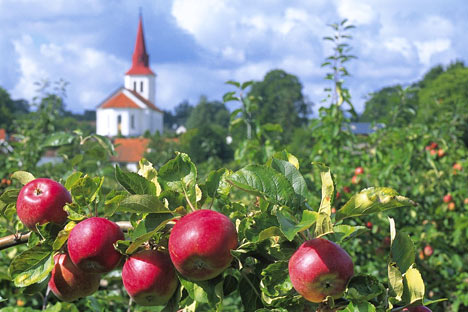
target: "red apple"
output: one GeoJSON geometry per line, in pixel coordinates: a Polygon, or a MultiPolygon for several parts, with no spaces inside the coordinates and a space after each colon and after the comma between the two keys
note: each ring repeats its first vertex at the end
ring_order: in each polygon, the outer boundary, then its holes
{"type": "Polygon", "coordinates": [[[354,175],[351,180],[351,183],[354,184],[358,184],[360,181],[358,177],[359,176],[354,175]]]}
{"type": "Polygon", "coordinates": [[[435,142],[431,142],[430,146],[429,144],[430,148],[431,149],[436,149],[438,146],[439,145],[435,142]]]}
{"type": "Polygon", "coordinates": [[[331,209],[331,213],[334,214],[335,214],[337,210],[335,209],[337,208],[333,207],[331,209]]]}
{"type": "Polygon", "coordinates": [[[437,151],[436,150],[432,150],[431,149],[430,154],[433,156],[437,155],[437,151]]]}
{"type": "Polygon", "coordinates": [[[341,297],[346,288],[348,282],[354,273],[353,263],[351,258],[344,249],[332,242],[322,238],[315,238],[302,244],[289,260],[289,273],[291,281],[296,291],[308,301],[317,303],[322,301],[328,296],[335,298],[341,297]]]}
{"type": "Polygon", "coordinates": [[[426,245],[424,248],[424,255],[428,257],[430,257],[433,253],[433,249],[430,245],[426,245]]]}
{"type": "Polygon", "coordinates": [[[343,192],[346,193],[350,193],[351,191],[349,187],[348,186],[344,186],[346,187],[343,187],[343,192]]]}
{"type": "Polygon", "coordinates": [[[100,274],[95,274],[84,272],[76,267],[72,262],[67,254],[58,254],[54,256],[55,264],[48,285],[49,287],[56,297],[63,301],[71,302],[79,298],[89,296],[98,290],[100,282],[101,276],[100,274]]]}
{"type": "Polygon", "coordinates": [[[450,202],[449,204],[448,202],[448,210],[451,211],[455,210],[456,206],[454,202],[450,202]]]}
{"type": "Polygon", "coordinates": [[[441,158],[445,156],[445,151],[443,149],[439,149],[437,152],[438,157],[441,158]]]}
{"type": "Polygon", "coordinates": [[[340,192],[337,191],[336,194],[336,199],[339,199],[341,195],[340,192]]]}
{"type": "Polygon", "coordinates": [[[115,268],[119,262],[122,256],[119,252],[115,250],[113,244],[118,240],[124,240],[124,234],[117,224],[104,218],[96,217],[92,217],[77,224],[70,233],[68,240],[68,252],[73,263],[79,268],[87,272],[100,273],[104,273],[109,272],[115,268]]]}
{"type": "Polygon", "coordinates": [[[66,203],[71,203],[72,199],[70,194],[66,188],[59,183],[50,179],[42,178],[38,178],[26,184],[19,193],[16,205],[18,217],[26,227],[33,231],[36,230],[36,224],[43,224],[49,222],[60,224],[64,223],[67,219],[68,215],[63,209],[66,203]]]}
{"type": "Polygon", "coordinates": [[[452,202],[453,200],[453,196],[452,198],[451,194],[448,194],[443,197],[443,201],[446,203],[452,202]]]}
{"type": "Polygon", "coordinates": [[[225,270],[230,264],[232,260],[231,250],[236,248],[238,244],[237,232],[235,226],[227,216],[215,211],[202,209],[188,214],[180,219],[173,227],[169,239],[168,248],[171,259],[176,269],[185,277],[194,281],[201,281],[210,279],[215,277],[225,270]]]}
{"type": "Polygon", "coordinates": [[[401,311],[404,312],[431,312],[433,311],[424,306],[417,306],[415,307],[411,307],[405,308],[401,311]]]}
{"type": "Polygon", "coordinates": [[[372,229],[373,227],[372,221],[371,223],[370,221],[366,223],[366,226],[368,229],[372,229]]]}
{"type": "Polygon", "coordinates": [[[122,272],[122,280],[126,290],[129,295],[137,304],[145,306],[162,305],[169,301],[176,290],[178,282],[174,267],[168,254],[160,251],[152,250],[143,250],[129,257],[124,264],[122,272]]]}
{"type": "Polygon", "coordinates": [[[355,169],[355,173],[356,177],[358,175],[360,175],[364,173],[364,171],[363,167],[356,167],[355,169]]]}
{"type": "Polygon", "coordinates": [[[468,205],[468,198],[465,198],[464,200],[464,204],[467,205],[468,205]]]}
{"type": "Polygon", "coordinates": [[[383,241],[383,245],[387,247],[391,245],[391,240],[390,236],[385,236],[383,241]]]}

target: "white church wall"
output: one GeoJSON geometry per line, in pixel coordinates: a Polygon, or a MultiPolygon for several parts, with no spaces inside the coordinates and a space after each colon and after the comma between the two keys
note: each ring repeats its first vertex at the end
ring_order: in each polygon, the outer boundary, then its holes
{"type": "Polygon", "coordinates": [[[135,91],[139,94],[153,103],[155,103],[155,76],[149,75],[125,75],[124,84],[125,88],[131,90],[135,91]]]}

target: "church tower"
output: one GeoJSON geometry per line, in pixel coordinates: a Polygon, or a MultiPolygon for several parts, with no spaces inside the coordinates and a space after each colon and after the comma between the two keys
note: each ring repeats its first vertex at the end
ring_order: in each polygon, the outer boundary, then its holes
{"type": "Polygon", "coordinates": [[[98,106],[96,112],[96,130],[97,134],[110,137],[120,136],[129,137],[135,137],[143,135],[147,131],[154,133],[158,130],[161,134],[163,130],[163,112],[155,105],[156,91],[156,76],[149,66],[149,56],[146,50],[141,13],[140,14],[136,41],[132,57],[132,67],[125,73],[124,80],[124,86],[115,91],[98,106]]]}
{"type": "Polygon", "coordinates": [[[156,76],[149,67],[149,56],[146,51],[142,20],[141,14],[140,15],[135,46],[132,58],[132,67],[126,72],[124,80],[124,87],[127,89],[133,90],[152,103],[155,104],[155,96],[156,92],[155,81],[156,76]]]}

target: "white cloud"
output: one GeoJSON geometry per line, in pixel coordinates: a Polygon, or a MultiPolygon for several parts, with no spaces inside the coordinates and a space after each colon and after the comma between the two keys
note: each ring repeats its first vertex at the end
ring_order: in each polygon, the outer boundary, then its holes
{"type": "Polygon", "coordinates": [[[414,43],[417,48],[419,57],[421,63],[425,65],[430,65],[431,57],[435,54],[446,51],[450,48],[451,44],[451,39],[435,39],[437,40],[423,41],[418,41],[414,43]]]}
{"type": "Polygon", "coordinates": [[[406,59],[410,59],[412,57],[413,51],[410,41],[403,37],[393,37],[389,39],[384,43],[385,46],[388,50],[397,52],[402,54],[406,59]]]}
{"type": "Polygon", "coordinates": [[[25,35],[21,39],[13,41],[19,64],[19,79],[12,91],[13,97],[31,99],[38,94],[34,83],[45,79],[53,82],[63,78],[70,83],[67,89],[68,97],[72,108],[92,109],[103,100],[105,96],[119,85],[123,84],[123,71],[130,65],[109,54],[89,47],[85,47],[74,44],[59,45],[51,43],[36,43],[31,36],[25,35]]]}
{"type": "Polygon", "coordinates": [[[364,25],[372,23],[376,19],[375,13],[370,4],[364,2],[366,1],[358,0],[339,0],[337,4],[337,11],[341,18],[347,18],[352,24],[359,25],[364,25]]]}

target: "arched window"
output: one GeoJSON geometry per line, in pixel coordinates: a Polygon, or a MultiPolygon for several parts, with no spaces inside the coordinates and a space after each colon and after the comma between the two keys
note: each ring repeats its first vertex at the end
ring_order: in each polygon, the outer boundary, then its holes
{"type": "Polygon", "coordinates": [[[131,128],[134,129],[135,129],[135,118],[133,117],[135,117],[132,113],[131,118],[131,128]]]}
{"type": "Polygon", "coordinates": [[[140,83],[140,92],[143,92],[143,86],[144,84],[142,80],[140,83]]]}
{"type": "Polygon", "coordinates": [[[136,91],[137,87],[137,83],[138,82],[134,81],[133,86],[133,90],[136,91]]]}

